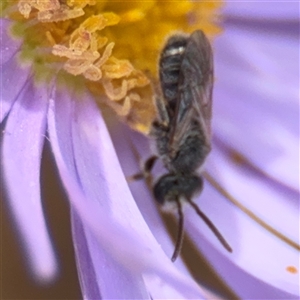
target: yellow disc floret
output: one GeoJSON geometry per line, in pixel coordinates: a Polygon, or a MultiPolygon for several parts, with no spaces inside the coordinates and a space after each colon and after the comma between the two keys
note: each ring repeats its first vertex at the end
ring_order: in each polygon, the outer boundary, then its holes
{"type": "MultiPolygon", "coordinates": [[[[152,122],[155,116],[152,87],[156,82],[157,62],[160,50],[166,36],[175,31],[181,31],[190,32],[198,28],[203,29],[207,34],[213,36],[221,30],[213,24],[216,17],[216,8],[220,7],[220,3],[185,1],[121,1],[79,0],[3,0],[1,6],[4,16],[12,19],[16,22],[12,29],[12,35],[22,37],[24,41],[20,57],[20,62],[30,62],[37,82],[49,81],[49,76],[54,76],[66,72],[64,77],[68,79],[68,84],[72,84],[72,77],[81,76],[81,86],[89,89],[98,103],[104,103],[110,107],[133,128],[144,133],[148,133],[152,122]]],[[[74,80],[74,85],[78,86],[78,80],[74,80]]]]}

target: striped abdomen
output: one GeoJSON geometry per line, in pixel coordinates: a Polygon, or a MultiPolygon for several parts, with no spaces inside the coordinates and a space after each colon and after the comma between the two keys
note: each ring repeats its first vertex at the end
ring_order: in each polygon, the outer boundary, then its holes
{"type": "Polygon", "coordinates": [[[174,112],[176,102],[179,80],[181,65],[183,54],[187,45],[188,37],[181,35],[176,35],[171,37],[161,54],[159,63],[160,71],[159,73],[162,93],[163,92],[164,99],[168,102],[170,110],[174,112]]]}

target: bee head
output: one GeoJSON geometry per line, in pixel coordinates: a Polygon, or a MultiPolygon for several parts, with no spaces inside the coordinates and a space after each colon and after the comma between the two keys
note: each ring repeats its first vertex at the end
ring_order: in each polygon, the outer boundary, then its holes
{"type": "Polygon", "coordinates": [[[197,175],[191,174],[193,175],[171,174],[166,174],[159,179],[156,183],[153,189],[154,196],[157,202],[162,205],[167,202],[171,202],[182,197],[186,199],[191,199],[194,194],[201,191],[203,187],[203,179],[197,175]]]}

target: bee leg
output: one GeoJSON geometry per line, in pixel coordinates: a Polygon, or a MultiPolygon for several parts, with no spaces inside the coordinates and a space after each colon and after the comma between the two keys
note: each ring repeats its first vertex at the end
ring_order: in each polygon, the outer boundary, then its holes
{"type": "Polygon", "coordinates": [[[156,103],[156,107],[158,111],[157,110],[159,117],[159,123],[164,124],[162,125],[167,126],[168,123],[169,125],[170,120],[168,112],[166,108],[166,104],[164,100],[160,97],[156,97],[155,101],[156,103]]]}
{"type": "Polygon", "coordinates": [[[151,172],[154,166],[156,161],[158,158],[158,157],[154,155],[150,157],[145,161],[142,172],[135,174],[129,177],[127,177],[127,181],[129,182],[143,179],[148,178],[151,176],[151,172]]]}

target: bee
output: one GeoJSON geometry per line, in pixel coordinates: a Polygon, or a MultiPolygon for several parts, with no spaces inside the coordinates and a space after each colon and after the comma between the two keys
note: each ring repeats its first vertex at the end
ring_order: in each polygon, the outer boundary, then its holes
{"type": "Polygon", "coordinates": [[[211,149],[211,130],[213,75],[213,55],[211,45],[202,30],[196,30],[191,35],[181,34],[175,34],[168,39],[161,53],[159,61],[159,70],[160,90],[157,94],[155,101],[158,116],[152,125],[151,134],[155,140],[157,155],[149,158],[145,163],[144,172],[149,173],[153,167],[155,161],[160,158],[168,172],[157,180],[153,188],[153,193],[157,202],[164,207],[171,206],[177,208],[179,220],[177,239],[174,252],[171,261],[175,261],[180,252],[183,240],[183,230],[184,218],[182,208],[184,202],[188,202],[208,226],[226,249],[232,253],[231,248],[214,225],[209,219],[192,200],[194,195],[201,192],[203,188],[203,178],[195,172],[202,167],[211,149]]]}

